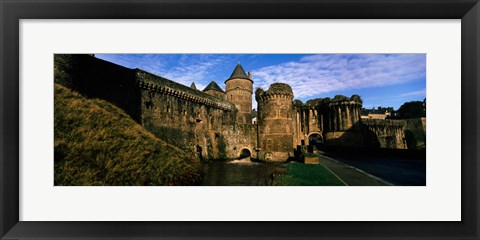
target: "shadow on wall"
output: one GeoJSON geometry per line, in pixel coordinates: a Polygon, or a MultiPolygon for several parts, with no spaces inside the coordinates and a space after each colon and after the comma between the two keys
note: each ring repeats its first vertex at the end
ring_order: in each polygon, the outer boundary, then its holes
{"type": "MultiPolygon", "coordinates": [[[[426,160],[426,150],[413,148],[409,149],[389,148],[381,148],[382,144],[379,139],[376,133],[362,124],[362,131],[347,131],[337,138],[325,142],[321,149],[326,152],[328,157],[329,152],[340,156],[355,158],[361,155],[365,157],[372,156],[385,158],[389,159],[393,157],[395,158],[404,158],[426,160]],[[352,144],[356,141],[361,141],[360,138],[363,138],[363,144],[352,144]]],[[[405,133],[411,140],[410,144],[416,146],[415,138],[412,133],[405,133]]],[[[394,144],[395,140],[387,136],[382,136],[382,141],[393,141],[389,144],[394,144]]]]}
{"type": "Polygon", "coordinates": [[[376,133],[368,128],[366,125],[362,124],[360,125],[363,131],[363,135],[365,142],[365,147],[368,148],[380,148],[381,146],[381,144],[376,133]]]}
{"type": "Polygon", "coordinates": [[[343,147],[366,148],[380,148],[381,144],[376,133],[367,127],[362,124],[360,130],[356,127],[352,127],[345,131],[327,132],[324,133],[324,145],[328,147],[343,147]]]}
{"type": "Polygon", "coordinates": [[[409,149],[417,149],[417,141],[413,132],[409,130],[405,130],[405,138],[408,150],[409,149]]]}
{"type": "Polygon", "coordinates": [[[82,94],[90,98],[97,98],[105,100],[124,110],[134,120],[139,123],[141,122],[141,109],[139,108],[141,101],[141,92],[135,81],[135,70],[126,68],[94,57],[90,55],[82,54],[54,54],[54,82],[58,83],[82,94]]]}
{"type": "Polygon", "coordinates": [[[421,131],[417,131],[406,128],[407,124],[402,120],[394,120],[397,122],[387,122],[383,121],[376,121],[375,124],[369,123],[370,124],[361,123],[361,130],[359,131],[353,128],[346,131],[332,132],[328,132],[324,133],[325,139],[324,145],[328,148],[358,148],[375,150],[376,149],[390,149],[403,150],[407,149],[412,151],[425,150],[425,145],[424,141],[420,143],[418,139],[423,140],[425,139],[425,132],[421,131]]]}
{"type": "Polygon", "coordinates": [[[422,150],[426,148],[426,142],[425,119],[418,118],[414,119],[403,119],[399,120],[395,119],[387,119],[383,120],[377,119],[368,119],[362,120],[362,127],[364,131],[367,145],[375,147],[377,142],[379,142],[381,148],[422,150]]]}

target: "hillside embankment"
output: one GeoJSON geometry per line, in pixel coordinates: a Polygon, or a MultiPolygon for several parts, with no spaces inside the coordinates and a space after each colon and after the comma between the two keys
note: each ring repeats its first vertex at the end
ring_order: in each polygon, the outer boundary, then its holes
{"type": "Polygon", "coordinates": [[[89,99],[59,84],[55,84],[54,101],[54,184],[72,186],[114,185],[119,186],[142,185],[194,185],[200,182],[202,177],[200,163],[186,155],[182,150],[159,139],[129,117],[124,111],[104,100],[89,99]]]}

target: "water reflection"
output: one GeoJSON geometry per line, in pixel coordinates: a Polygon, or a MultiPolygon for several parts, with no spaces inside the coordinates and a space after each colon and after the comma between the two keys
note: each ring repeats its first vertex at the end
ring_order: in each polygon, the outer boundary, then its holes
{"type": "Polygon", "coordinates": [[[250,161],[250,157],[238,160],[230,161],[214,161],[202,164],[205,175],[202,185],[207,186],[263,186],[272,184],[272,176],[277,173],[286,171],[286,165],[283,163],[262,163],[250,161]]]}

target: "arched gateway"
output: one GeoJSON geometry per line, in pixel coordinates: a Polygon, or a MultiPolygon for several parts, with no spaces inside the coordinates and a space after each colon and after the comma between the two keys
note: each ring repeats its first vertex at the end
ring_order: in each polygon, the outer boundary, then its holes
{"type": "Polygon", "coordinates": [[[316,146],[317,149],[320,148],[323,143],[323,138],[321,134],[319,133],[313,133],[308,136],[308,145],[315,146],[316,146]]]}
{"type": "Polygon", "coordinates": [[[242,149],[240,153],[240,157],[239,158],[241,159],[249,157],[251,157],[251,151],[249,149],[245,148],[243,149],[242,149]]]}

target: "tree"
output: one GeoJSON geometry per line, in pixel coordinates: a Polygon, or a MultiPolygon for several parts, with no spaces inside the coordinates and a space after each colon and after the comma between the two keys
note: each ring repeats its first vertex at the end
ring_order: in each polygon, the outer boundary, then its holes
{"type": "Polygon", "coordinates": [[[426,117],[426,110],[424,107],[424,102],[418,101],[414,101],[410,102],[405,103],[398,109],[399,117],[403,119],[414,118],[426,117]]]}

